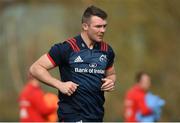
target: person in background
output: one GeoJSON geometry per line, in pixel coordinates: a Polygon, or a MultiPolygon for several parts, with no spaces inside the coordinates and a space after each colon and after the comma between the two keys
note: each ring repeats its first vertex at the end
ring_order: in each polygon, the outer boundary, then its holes
{"type": "MultiPolygon", "coordinates": [[[[45,93],[44,98],[46,103],[49,108],[53,108],[56,107],[56,109],[58,108],[57,102],[58,104],[58,99],[57,95],[56,95],[52,93],[48,92],[49,93],[45,93]]],[[[51,114],[48,115],[46,119],[47,119],[48,122],[54,122],[58,121],[57,111],[58,110],[54,110],[51,114]]]]}
{"type": "MultiPolygon", "coordinates": [[[[57,108],[57,99],[56,101],[56,105],[54,102],[53,105],[49,106],[47,101],[47,96],[46,95],[40,86],[39,81],[31,76],[32,75],[28,74],[28,79],[27,83],[21,92],[18,99],[19,103],[20,113],[19,111],[20,118],[20,122],[45,122],[52,121],[52,119],[48,118],[52,113],[56,112],[57,108]]],[[[49,100],[53,98],[49,98],[51,96],[48,96],[49,100]]],[[[55,120],[54,118],[53,121],[55,120]]],[[[57,119],[56,120],[57,122],[57,119]]]]}
{"type": "Polygon", "coordinates": [[[160,120],[161,112],[161,108],[165,105],[165,101],[158,96],[149,91],[149,89],[151,85],[151,79],[148,73],[144,72],[139,72],[136,76],[136,82],[137,82],[132,88],[127,91],[125,98],[124,107],[125,105],[125,115],[124,113],[125,121],[128,122],[155,122],[160,120]]]}
{"type": "Polygon", "coordinates": [[[151,92],[148,92],[145,97],[145,99],[147,106],[153,110],[153,114],[152,112],[151,114],[146,116],[142,115],[143,114],[139,111],[136,115],[136,119],[137,117],[138,122],[154,122],[159,121],[161,116],[162,108],[165,104],[165,101],[161,98],[159,96],[155,95],[151,92]]]}
{"type": "Polygon", "coordinates": [[[136,76],[136,83],[133,87],[128,90],[125,96],[124,107],[125,108],[124,113],[124,117],[126,122],[136,122],[138,121],[136,117],[137,112],[139,112],[140,111],[143,116],[146,116],[152,114],[152,109],[149,108],[146,103],[145,98],[146,95],[149,89],[151,84],[151,80],[149,74],[145,72],[139,72],[136,76]]]}

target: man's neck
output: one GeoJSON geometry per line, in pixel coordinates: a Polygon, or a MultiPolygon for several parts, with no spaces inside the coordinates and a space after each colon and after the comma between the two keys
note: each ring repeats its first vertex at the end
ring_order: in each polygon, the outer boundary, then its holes
{"type": "Polygon", "coordinates": [[[141,90],[145,92],[149,91],[145,89],[144,89],[142,85],[139,83],[137,83],[137,85],[139,88],[141,90]]]}
{"type": "Polygon", "coordinates": [[[89,38],[86,32],[81,32],[81,36],[84,41],[89,49],[93,49],[95,42],[90,39],[89,38]]]}

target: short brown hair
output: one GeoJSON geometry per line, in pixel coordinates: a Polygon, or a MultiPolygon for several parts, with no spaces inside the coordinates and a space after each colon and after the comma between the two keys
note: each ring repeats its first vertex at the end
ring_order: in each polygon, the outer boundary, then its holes
{"type": "Polygon", "coordinates": [[[89,20],[91,16],[97,16],[103,19],[104,21],[107,17],[107,13],[101,9],[92,5],[93,6],[89,6],[84,12],[82,18],[82,23],[88,22],[88,20],[89,20]]]}
{"type": "Polygon", "coordinates": [[[137,83],[140,82],[141,79],[143,75],[148,75],[149,77],[149,74],[147,72],[141,71],[137,73],[135,77],[135,79],[137,83]]]}

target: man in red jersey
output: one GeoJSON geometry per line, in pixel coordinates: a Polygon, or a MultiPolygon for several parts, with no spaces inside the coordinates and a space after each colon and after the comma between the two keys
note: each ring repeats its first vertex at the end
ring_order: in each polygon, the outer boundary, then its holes
{"type": "Polygon", "coordinates": [[[127,91],[125,98],[124,107],[125,105],[125,115],[124,113],[125,121],[128,122],[135,122],[137,121],[136,117],[136,113],[139,111],[142,112],[142,115],[148,115],[152,113],[152,110],[148,108],[146,103],[145,100],[145,96],[149,89],[151,84],[151,80],[149,75],[148,74],[144,72],[141,72],[136,75],[136,82],[137,82],[132,88],[127,91]]]}
{"type": "Polygon", "coordinates": [[[55,111],[56,111],[57,107],[56,104],[53,108],[53,106],[49,107],[46,103],[44,99],[44,93],[39,84],[38,80],[34,79],[31,75],[28,75],[28,82],[25,86],[21,93],[20,94],[19,99],[20,117],[20,122],[44,122],[48,121],[47,116],[55,111]]]}

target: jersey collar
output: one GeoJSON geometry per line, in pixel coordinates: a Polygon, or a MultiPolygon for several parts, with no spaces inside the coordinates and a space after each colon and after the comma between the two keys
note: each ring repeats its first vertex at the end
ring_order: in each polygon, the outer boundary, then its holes
{"type": "MultiPolygon", "coordinates": [[[[82,38],[80,34],[79,35],[75,37],[76,41],[77,41],[77,45],[78,45],[80,49],[89,49],[86,44],[84,40],[82,38]]],[[[93,49],[99,49],[100,47],[100,43],[99,42],[95,42],[93,49]]]]}

